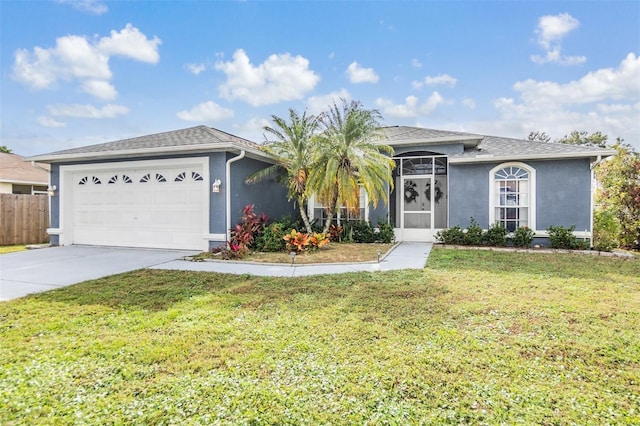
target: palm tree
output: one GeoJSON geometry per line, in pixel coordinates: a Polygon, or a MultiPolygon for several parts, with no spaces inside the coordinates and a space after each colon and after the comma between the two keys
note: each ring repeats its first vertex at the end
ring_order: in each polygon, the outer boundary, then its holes
{"type": "Polygon", "coordinates": [[[339,205],[343,205],[352,210],[359,210],[360,186],[367,192],[370,201],[375,205],[382,199],[386,205],[389,188],[393,186],[392,171],[395,164],[391,157],[393,156],[393,148],[379,142],[384,138],[380,128],[381,114],[376,110],[365,110],[360,102],[353,101],[349,103],[343,98],[341,108],[334,102],[327,114],[320,118],[323,129],[317,140],[316,167],[309,184],[317,198],[325,207],[328,217],[323,230],[327,233],[339,205]]]}
{"type": "Polygon", "coordinates": [[[287,187],[289,200],[295,199],[298,205],[299,211],[307,231],[310,235],[312,231],[306,210],[306,203],[308,198],[307,183],[312,165],[312,151],[311,140],[319,125],[318,117],[311,115],[307,116],[306,111],[300,116],[294,109],[289,108],[289,122],[272,114],[273,127],[265,126],[264,130],[274,139],[270,139],[265,135],[266,143],[263,147],[264,151],[276,158],[276,164],[259,171],[246,179],[247,184],[256,182],[268,176],[278,175],[287,187]]]}

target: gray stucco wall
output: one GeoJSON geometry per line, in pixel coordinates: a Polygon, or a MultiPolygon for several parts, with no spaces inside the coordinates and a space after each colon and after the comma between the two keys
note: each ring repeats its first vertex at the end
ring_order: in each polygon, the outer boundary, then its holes
{"type": "Polygon", "coordinates": [[[483,164],[461,165],[449,164],[449,227],[459,225],[463,227],[468,227],[472,216],[484,228],[488,228],[489,216],[489,172],[496,164],[483,164]]]}
{"type": "MultiPolygon", "coordinates": [[[[577,231],[590,230],[590,164],[588,159],[571,160],[531,161],[525,163],[536,170],[536,230],[545,230],[550,226],[576,226],[577,231]]],[[[470,218],[474,217],[481,227],[487,228],[489,224],[489,171],[501,163],[485,163],[462,165],[450,164],[450,206],[449,227],[459,225],[466,228],[470,223],[470,218]]]]}
{"type": "MultiPolygon", "coordinates": [[[[231,221],[232,225],[239,222],[242,215],[241,211],[247,204],[253,204],[255,207],[254,211],[259,214],[264,213],[271,219],[278,219],[284,216],[297,217],[297,210],[294,206],[293,202],[288,202],[286,189],[282,184],[275,182],[274,178],[268,178],[256,183],[248,184],[244,182],[246,178],[256,172],[269,166],[270,164],[248,158],[246,158],[231,164],[231,221]]],[[[234,154],[230,154],[227,158],[233,158],[234,154]]]]}
{"type": "Polygon", "coordinates": [[[537,230],[545,230],[550,226],[567,226],[576,225],[576,231],[591,231],[590,220],[590,163],[588,159],[564,161],[531,162],[531,165],[537,170],[537,230]]]}

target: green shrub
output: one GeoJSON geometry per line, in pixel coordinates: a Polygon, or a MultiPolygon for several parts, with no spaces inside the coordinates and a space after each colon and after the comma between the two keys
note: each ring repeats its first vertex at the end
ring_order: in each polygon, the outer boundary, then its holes
{"type": "Polygon", "coordinates": [[[530,247],[533,241],[536,232],[525,226],[524,227],[520,227],[516,229],[513,235],[512,240],[514,247],[521,247],[526,248],[530,247]]]}
{"type": "Polygon", "coordinates": [[[575,229],[575,225],[568,228],[563,226],[549,226],[547,229],[552,248],[561,249],[577,249],[581,246],[577,239],[573,233],[575,229]]]}
{"type": "Polygon", "coordinates": [[[264,228],[262,234],[257,239],[255,245],[256,249],[267,252],[273,252],[284,251],[286,247],[284,236],[290,233],[292,229],[300,229],[301,225],[299,220],[294,221],[290,216],[285,216],[277,221],[273,222],[264,228]]]}
{"type": "Polygon", "coordinates": [[[501,247],[507,245],[507,237],[508,231],[505,227],[498,223],[497,224],[491,225],[485,234],[485,240],[488,245],[492,246],[501,247]]]}
{"type": "Polygon", "coordinates": [[[378,221],[378,232],[376,235],[376,241],[384,243],[390,243],[395,241],[395,234],[393,225],[387,221],[378,221]]]}
{"type": "Polygon", "coordinates": [[[258,249],[267,252],[271,252],[284,251],[286,244],[283,238],[294,228],[285,227],[281,222],[274,222],[265,228],[261,237],[258,241],[257,244],[258,249]]]}
{"type": "Polygon", "coordinates": [[[356,243],[373,243],[376,239],[375,230],[368,221],[360,221],[358,222],[349,222],[350,234],[351,240],[356,243]]]}
{"type": "Polygon", "coordinates": [[[454,245],[461,245],[465,243],[465,234],[460,226],[455,226],[448,229],[442,230],[437,232],[436,236],[436,240],[445,244],[454,245]]]}
{"type": "Polygon", "coordinates": [[[608,210],[596,210],[594,213],[594,245],[597,250],[606,251],[610,251],[618,246],[617,241],[618,236],[620,233],[620,227],[614,213],[608,210]]]}
{"type": "Polygon", "coordinates": [[[466,230],[464,241],[464,244],[468,245],[479,246],[483,244],[484,240],[484,233],[482,227],[480,227],[475,219],[471,216],[471,224],[466,230]]]}

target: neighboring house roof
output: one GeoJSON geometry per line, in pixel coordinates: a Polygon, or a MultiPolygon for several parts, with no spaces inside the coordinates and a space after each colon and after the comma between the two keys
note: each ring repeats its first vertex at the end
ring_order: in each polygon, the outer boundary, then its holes
{"type": "Polygon", "coordinates": [[[83,160],[120,158],[136,156],[143,156],[164,155],[170,153],[183,153],[225,151],[238,152],[245,150],[248,156],[263,158],[267,157],[265,153],[261,152],[258,144],[216,129],[201,125],[189,128],[121,140],[59,151],[32,157],[30,159],[46,162],[74,161],[83,160]]]}
{"type": "Polygon", "coordinates": [[[465,150],[460,154],[450,156],[450,163],[465,163],[519,160],[576,158],[595,158],[599,156],[608,156],[616,154],[614,150],[587,146],[524,140],[519,139],[489,136],[460,132],[446,131],[404,126],[392,126],[382,128],[386,138],[381,142],[392,146],[409,145],[431,145],[447,143],[464,143],[465,150]]]}
{"type": "Polygon", "coordinates": [[[49,181],[49,165],[36,163],[27,161],[22,157],[16,154],[0,153],[0,182],[31,185],[48,185],[49,181]]]}

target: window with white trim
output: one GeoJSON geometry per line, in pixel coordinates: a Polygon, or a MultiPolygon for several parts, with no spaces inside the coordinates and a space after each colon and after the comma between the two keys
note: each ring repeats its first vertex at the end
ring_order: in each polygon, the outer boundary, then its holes
{"type": "Polygon", "coordinates": [[[528,227],[535,230],[535,169],[523,163],[506,163],[498,166],[490,171],[490,223],[504,226],[510,233],[521,227],[528,227]]]}
{"type": "MultiPolygon", "coordinates": [[[[358,222],[368,220],[366,206],[367,208],[368,201],[366,192],[362,186],[360,186],[359,197],[359,209],[355,211],[349,209],[344,206],[340,206],[337,210],[337,215],[334,215],[332,222],[338,224],[350,221],[358,222]]],[[[317,223],[323,227],[326,219],[326,212],[323,205],[312,197],[309,201],[309,209],[312,214],[311,220],[317,220],[317,223]]]]}

